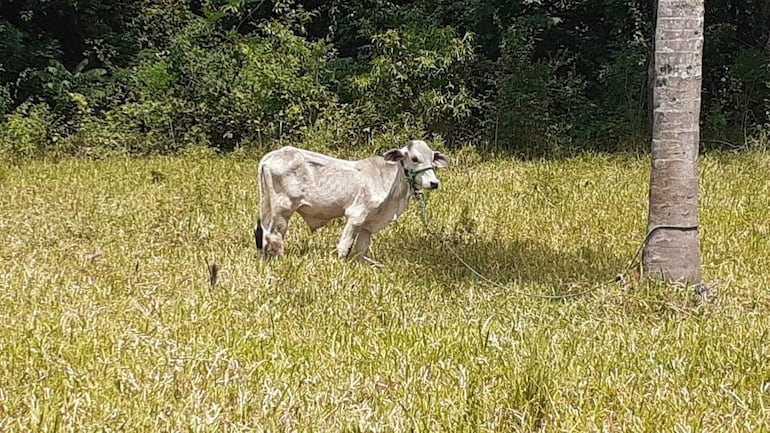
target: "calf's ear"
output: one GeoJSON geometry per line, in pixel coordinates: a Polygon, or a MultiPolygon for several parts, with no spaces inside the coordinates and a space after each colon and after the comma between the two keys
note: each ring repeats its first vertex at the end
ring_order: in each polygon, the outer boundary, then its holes
{"type": "Polygon", "coordinates": [[[434,152],[433,159],[433,164],[435,167],[442,168],[446,168],[450,165],[450,161],[448,157],[444,154],[440,152],[434,152]]]}
{"type": "Polygon", "coordinates": [[[386,161],[396,162],[401,161],[403,160],[405,156],[405,152],[401,149],[391,149],[386,152],[383,156],[386,161]]]}

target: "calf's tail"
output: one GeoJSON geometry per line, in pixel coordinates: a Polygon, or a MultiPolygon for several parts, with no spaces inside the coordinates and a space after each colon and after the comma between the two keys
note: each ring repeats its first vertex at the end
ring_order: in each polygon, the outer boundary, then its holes
{"type": "Polygon", "coordinates": [[[283,244],[282,233],[279,228],[277,232],[275,226],[277,217],[274,213],[271,202],[272,194],[275,190],[271,173],[270,168],[260,164],[258,172],[260,196],[260,215],[254,231],[256,246],[269,256],[279,256],[283,254],[283,244]]]}
{"type": "Polygon", "coordinates": [[[254,230],[254,234],[256,247],[258,249],[262,249],[263,247],[264,232],[263,229],[261,222],[261,218],[259,218],[257,222],[257,224],[254,230]]]}
{"type": "Polygon", "coordinates": [[[256,248],[261,250],[264,246],[264,229],[262,225],[262,219],[269,211],[270,206],[269,201],[269,194],[266,193],[267,189],[266,184],[267,180],[266,177],[267,175],[264,171],[262,164],[259,164],[258,171],[259,206],[259,216],[254,232],[256,248]]]}

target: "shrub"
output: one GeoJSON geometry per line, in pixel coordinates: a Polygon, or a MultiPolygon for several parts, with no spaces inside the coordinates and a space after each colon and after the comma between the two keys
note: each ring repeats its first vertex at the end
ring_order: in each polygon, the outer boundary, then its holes
{"type": "Polygon", "coordinates": [[[470,92],[461,71],[463,67],[474,59],[471,33],[459,37],[453,28],[428,25],[424,27],[410,27],[399,30],[391,29],[373,36],[373,52],[367,70],[350,78],[349,89],[361,114],[370,121],[370,128],[378,128],[388,124],[416,125],[425,124],[431,131],[448,132],[454,123],[470,116],[472,110],[479,102],[470,92]]]}
{"type": "Polygon", "coordinates": [[[172,39],[168,52],[150,51],[143,53],[141,62],[128,72],[133,102],[127,104],[120,111],[139,132],[152,135],[157,139],[171,143],[168,147],[173,148],[203,141],[217,148],[230,150],[243,143],[268,141],[274,139],[300,137],[300,131],[312,126],[322,111],[335,103],[336,99],[323,82],[332,74],[327,62],[332,53],[324,41],[310,42],[294,34],[288,27],[276,22],[268,22],[260,27],[260,35],[244,36],[232,34],[222,38],[210,23],[195,22],[172,39]]]}
{"type": "Polygon", "coordinates": [[[12,104],[12,100],[9,87],[8,85],[0,85],[0,116],[5,115],[11,108],[12,104]]]}
{"type": "Polygon", "coordinates": [[[14,160],[20,160],[42,155],[49,147],[49,135],[51,131],[51,116],[50,107],[43,103],[34,104],[24,103],[15,109],[11,114],[6,116],[5,120],[0,126],[0,153],[6,158],[14,160]]]}
{"type": "Polygon", "coordinates": [[[503,141],[509,149],[530,155],[538,155],[547,154],[557,156],[564,152],[575,134],[583,113],[578,109],[585,106],[584,81],[570,71],[568,63],[557,59],[546,61],[531,61],[532,39],[521,32],[511,29],[504,38],[498,65],[499,75],[497,79],[498,85],[495,106],[497,112],[494,131],[496,141],[503,141]]]}

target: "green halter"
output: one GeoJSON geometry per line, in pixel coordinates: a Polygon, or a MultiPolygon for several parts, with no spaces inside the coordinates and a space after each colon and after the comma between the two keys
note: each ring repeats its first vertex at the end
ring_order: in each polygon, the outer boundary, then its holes
{"type": "Polygon", "coordinates": [[[409,186],[416,190],[415,185],[416,180],[416,176],[421,173],[430,170],[434,170],[434,167],[429,167],[418,170],[410,169],[404,167],[404,172],[407,182],[409,186]]]}

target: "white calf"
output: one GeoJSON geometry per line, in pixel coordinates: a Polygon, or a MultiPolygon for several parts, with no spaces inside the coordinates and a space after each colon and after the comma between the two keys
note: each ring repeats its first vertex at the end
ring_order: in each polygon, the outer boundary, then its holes
{"type": "Polygon", "coordinates": [[[339,257],[346,257],[352,252],[362,257],[367,254],[372,235],[380,231],[407,209],[410,198],[420,189],[436,189],[440,185],[433,169],[449,167],[448,156],[432,150],[423,140],[411,140],[404,148],[388,150],[384,155],[355,161],[338,159],[318,153],[289,146],[267,153],[260,162],[258,171],[260,195],[260,216],[254,231],[256,246],[270,256],[283,255],[285,235],[291,215],[295,212],[300,214],[313,231],[323,226],[333,219],[345,216],[346,223],[337,247],[339,257]]]}

